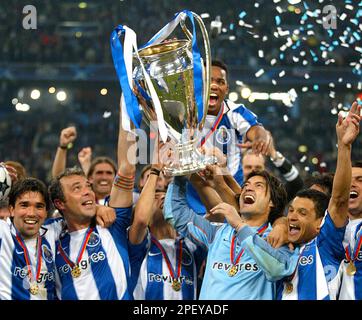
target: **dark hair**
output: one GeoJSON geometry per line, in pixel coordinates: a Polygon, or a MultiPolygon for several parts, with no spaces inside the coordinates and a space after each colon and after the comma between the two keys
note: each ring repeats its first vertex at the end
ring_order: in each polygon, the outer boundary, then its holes
{"type": "Polygon", "coordinates": [[[211,65],[217,67],[221,68],[222,69],[226,72],[226,75],[228,75],[228,69],[226,64],[220,60],[214,59],[213,61],[212,59],[211,65]]]}
{"type": "Polygon", "coordinates": [[[356,160],[352,162],[352,167],[355,167],[362,168],[362,160],[356,160]]]}
{"type": "Polygon", "coordinates": [[[47,212],[50,208],[50,203],[49,194],[47,188],[43,182],[38,179],[30,177],[19,180],[13,185],[9,194],[9,204],[13,207],[15,207],[16,200],[22,195],[25,193],[30,192],[34,192],[38,193],[42,195],[45,202],[47,212]]]}
{"type": "Polygon", "coordinates": [[[62,173],[52,180],[50,185],[49,187],[49,191],[50,197],[54,205],[54,200],[58,199],[64,202],[65,198],[64,194],[60,180],[64,177],[66,177],[76,175],[86,177],[84,171],[79,167],[76,166],[72,168],[68,168],[62,173]]]}
{"type": "Polygon", "coordinates": [[[323,218],[325,214],[325,212],[328,207],[329,202],[329,198],[325,193],[312,189],[304,189],[297,192],[297,193],[295,197],[306,198],[310,199],[314,204],[315,209],[316,213],[316,218],[323,218]]]}
{"type": "Polygon", "coordinates": [[[307,189],[311,188],[312,185],[318,185],[322,187],[322,188],[326,190],[325,194],[330,197],[332,193],[333,185],[334,173],[322,173],[324,174],[320,174],[313,176],[311,176],[306,179],[305,185],[307,189]]]}
{"type": "Polygon", "coordinates": [[[89,178],[93,173],[95,169],[95,166],[102,163],[106,163],[110,165],[112,168],[115,175],[117,172],[117,167],[115,163],[111,158],[107,157],[97,157],[93,159],[88,172],[87,174],[87,178],[89,178]]]}
{"type": "Polygon", "coordinates": [[[285,187],[281,181],[276,177],[271,174],[265,170],[260,171],[252,171],[246,178],[244,183],[254,176],[260,176],[264,178],[266,182],[267,186],[267,191],[270,190],[270,196],[272,203],[273,201],[273,206],[270,211],[269,215],[268,220],[272,225],[276,219],[283,216],[283,212],[287,203],[287,195],[285,187]]]}

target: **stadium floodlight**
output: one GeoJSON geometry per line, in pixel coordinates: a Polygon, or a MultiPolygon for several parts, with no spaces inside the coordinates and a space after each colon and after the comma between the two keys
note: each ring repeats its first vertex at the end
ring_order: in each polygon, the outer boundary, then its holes
{"type": "Polygon", "coordinates": [[[12,100],[12,104],[15,105],[18,103],[18,99],[17,98],[13,98],[12,100]]]}
{"type": "Polygon", "coordinates": [[[243,87],[241,90],[241,95],[243,99],[248,99],[250,97],[251,93],[251,92],[250,88],[246,87],[243,87]]]}
{"type": "Polygon", "coordinates": [[[100,94],[102,95],[106,95],[108,92],[109,91],[105,88],[103,88],[100,90],[100,94]]]}
{"type": "Polygon", "coordinates": [[[41,92],[37,89],[35,89],[31,91],[30,97],[34,100],[40,99],[39,98],[41,94],[41,92]]]}
{"type": "Polygon", "coordinates": [[[30,110],[30,106],[27,104],[17,103],[15,106],[15,107],[17,111],[26,112],[30,110]]]}
{"type": "Polygon", "coordinates": [[[59,91],[56,95],[57,100],[63,102],[61,101],[65,101],[67,97],[66,93],[63,91],[59,91]]]}
{"type": "Polygon", "coordinates": [[[48,91],[50,91],[48,92],[52,94],[55,93],[56,89],[55,87],[54,87],[49,87],[48,91]]]}
{"type": "Polygon", "coordinates": [[[232,102],[236,102],[238,98],[238,96],[237,92],[230,92],[229,94],[229,98],[232,102]]]}

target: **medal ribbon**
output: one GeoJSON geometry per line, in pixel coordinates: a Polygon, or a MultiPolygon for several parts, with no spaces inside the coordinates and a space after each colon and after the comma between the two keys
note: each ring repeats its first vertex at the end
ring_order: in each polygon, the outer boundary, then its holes
{"type": "Polygon", "coordinates": [[[300,259],[302,255],[302,253],[303,253],[306,246],[307,245],[303,245],[301,248],[299,255],[298,261],[296,267],[294,271],[290,276],[285,279],[284,284],[291,283],[294,278],[298,268],[300,259]]]}
{"type": "Polygon", "coordinates": [[[180,239],[178,243],[178,260],[176,256],[176,258],[177,274],[176,273],[173,268],[169,258],[161,243],[155,238],[152,235],[151,238],[152,242],[156,245],[161,252],[165,260],[171,276],[173,280],[175,279],[179,279],[179,278],[181,274],[182,251],[182,240],[180,239]],[[178,276],[175,277],[175,274],[178,276]]]}
{"type": "MultiPolygon", "coordinates": [[[[26,246],[20,234],[16,230],[16,238],[18,242],[22,248],[24,252],[24,256],[26,261],[28,272],[29,277],[31,282],[33,282],[34,280],[31,265],[31,260],[26,246]]],[[[42,258],[41,238],[39,234],[38,233],[37,242],[37,255],[36,270],[35,281],[39,281],[38,280],[40,275],[42,258]]]]}
{"type": "MultiPolygon", "coordinates": [[[[234,262],[235,252],[235,242],[236,238],[235,233],[232,238],[231,244],[230,255],[230,259],[232,264],[235,265],[239,262],[241,257],[243,254],[245,250],[244,248],[241,250],[237,256],[235,261],[234,262]]],[[[257,234],[261,235],[267,228],[268,227],[268,223],[266,223],[257,229],[257,234]]]]}
{"type": "Polygon", "coordinates": [[[223,114],[224,107],[224,103],[222,103],[222,105],[220,109],[215,122],[214,123],[212,127],[205,136],[201,139],[200,146],[201,148],[204,145],[207,140],[214,132],[217,128],[222,118],[223,114]]]}
{"type": "Polygon", "coordinates": [[[80,262],[91,234],[92,233],[94,229],[93,227],[89,227],[83,239],[83,241],[76,260],[76,263],[72,262],[69,257],[64,250],[61,245],[61,241],[59,241],[58,248],[59,251],[61,255],[67,264],[68,264],[73,270],[74,266],[78,266],[79,262],[80,262]]]}
{"type": "Polygon", "coordinates": [[[359,232],[359,234],[356,240],[357,245],[354,250],[352,250],[350,244],[347,245],[345,249],[345,254],[348,261],[349,262],[353,262],[356,260],[358,252],[360,251],[362,244],[362,234],[359,229],[362,225],[362,223],[357,226],[355,234],[355,239],[357,235],[359,232]],[[351,252],[354,255],[352,256],[351,257],[351,252]]]}

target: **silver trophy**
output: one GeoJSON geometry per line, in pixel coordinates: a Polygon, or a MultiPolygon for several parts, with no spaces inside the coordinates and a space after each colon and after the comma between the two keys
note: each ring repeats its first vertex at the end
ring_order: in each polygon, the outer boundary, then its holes
{"type": "MultiPolygon", "coordinates": [[[[203,118],[198,122],[198,111],[195,99],[194,88],[194,75],[192,45],[193,35],[186,27],[185,23],[186,15],[181,19],[180,24],[187,38],[182,40],[171,40],[148,46],[139,50],[135,57],[135,68],[133,74],[133,79],[139,89],[150,96],[150,89],[145,80],[144,69],[148,74],[160,101],[163,116],[168,132],[168,145],[172,146],[169,156],[171,160],[167,162],[164,170],[166,174],[174,176],[185,175],[204,169],[207,165],[215,162],[214,157],[207,157],[198,150],[200,144],[201,132],[207,114],[210,86],[211,60],[209,38],[202,19],[196,14],[192,12],[194,18],[202,31],[205,57],[205,65],[202,72],[203,90],[203,118]]],[[[148,99],[147,103],[141,104],[145,122],[151,126],[158,121],[152,99],[148,99]]]]}

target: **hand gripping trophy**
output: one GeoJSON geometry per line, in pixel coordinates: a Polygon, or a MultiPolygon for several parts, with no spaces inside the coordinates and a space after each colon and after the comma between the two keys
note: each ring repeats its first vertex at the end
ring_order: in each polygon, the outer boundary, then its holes
{"type": "Polygon", "coordinates": [[[137,49],[136,36],[133,30],[125,26],[119,25],[113,32],[111,36],[111,45],[114,64],[123,93],[122,98],[122,126],[126,130],[131,120],[138,129],[143,117],[147,124],[158,129],[163,142],[173,146],[173,154],[172,161],[167,163],[164,169],[165,173],[172,176],[185,175],[204,169],[207,164],[215,163],[214,157],[205,156],[198,149],[201,139],[201,132],[207,112],[210,86],[211,61],[209,40],[205,26],[201,18],[193,12],[185,10],[176,14],[173,20],[165,26],[143,46],[137,49]],[[197,43],[196,30],[194,20],[196,20],[202,32],[205,58],[205,67],[197,43]],[[166,40],[178,25],[180,25],[187,39],[166,40]],[[131,87],[136,87],[141,96],[142,103],[140,107],[131,87]],[[192,33],[187,29],[186,24],[187,17],[192,23],[192,33]],[[124,34],[124,44],[123,48],[120,39],[124,34]]]}

